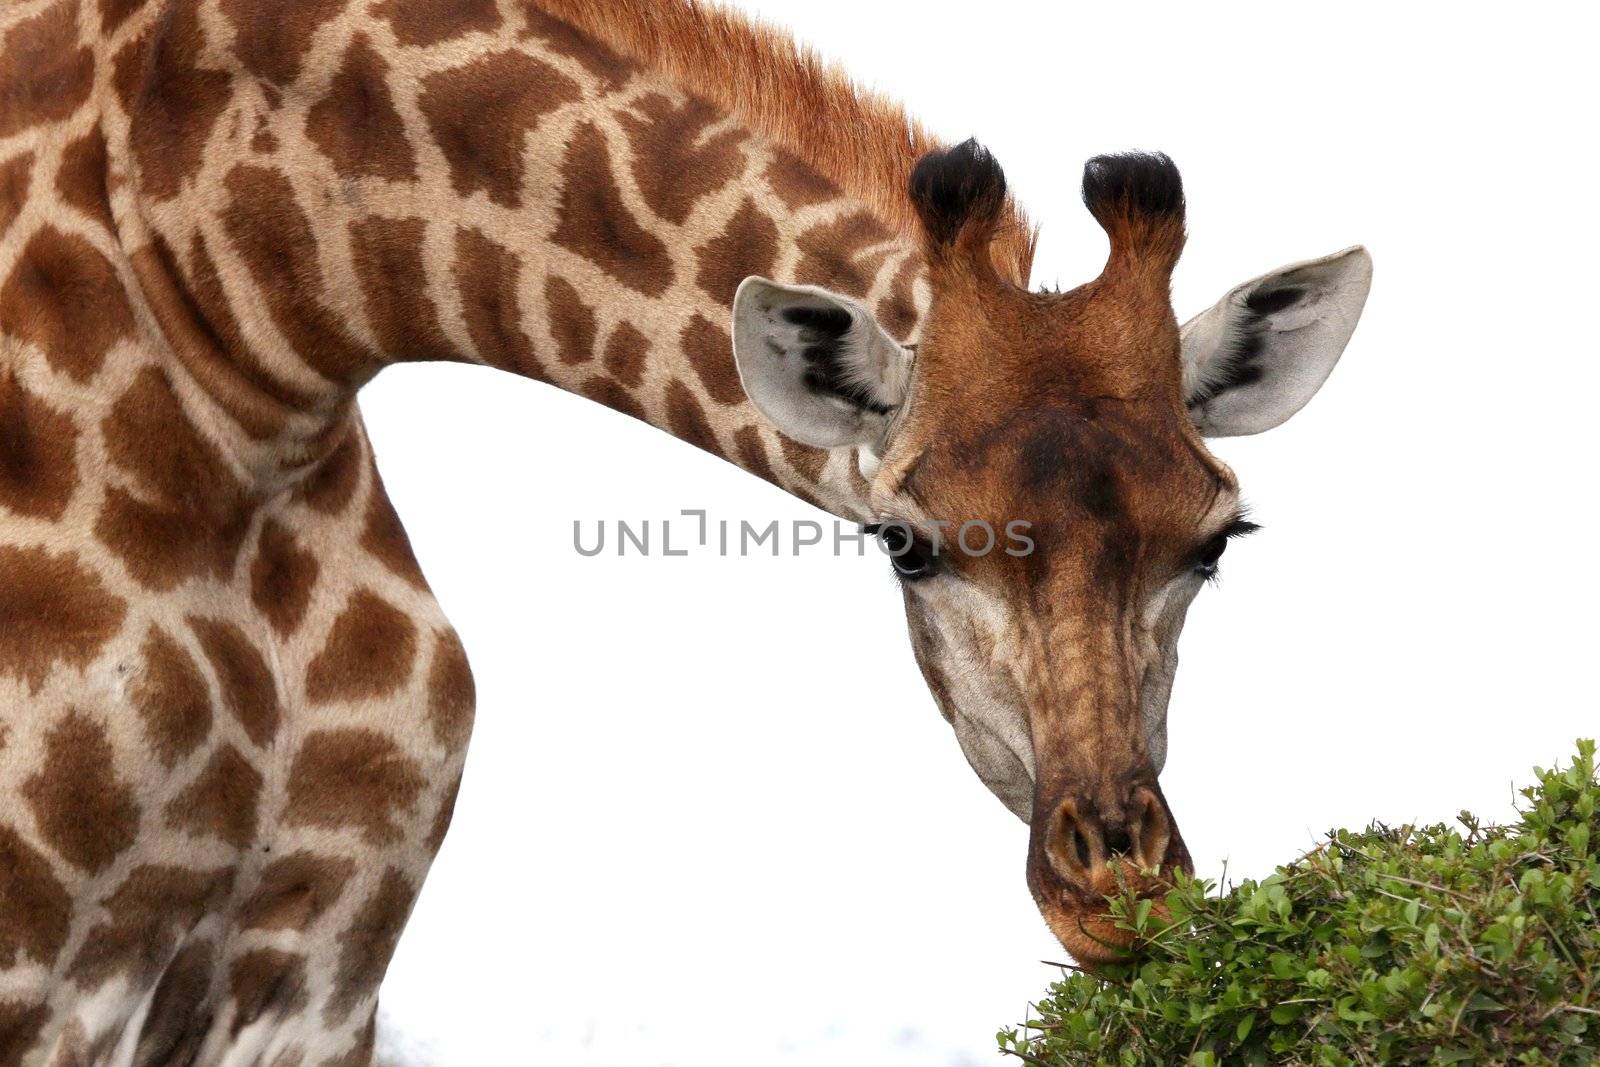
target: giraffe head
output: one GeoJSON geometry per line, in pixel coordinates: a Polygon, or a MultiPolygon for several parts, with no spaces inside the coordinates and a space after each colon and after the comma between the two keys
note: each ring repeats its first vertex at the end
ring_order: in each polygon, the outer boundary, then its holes
{"type": "Polygon", "coordinates": [[[986,152],[972,142],[922,159],[910,190],[922,222],[933,304],[915,352],[897,344],[862,305],[827,291],[749,279],[735,301],[735,349],[746,391],[778,429],[806,445],[860,448],[882,537],[901,578],[915,654],[938,704],[979,776],[1030,827],[1028,885],[1053,931],[1081,962],[1104,962],[1127,940],[1105,916],[1104,896],[1118,888],[1112,860],[1147,893],[1191,861],[1157,780],[1166,756],[1166,715],[1184,616],[1232,538],[1249,532],[1233,473],[1207,450],[1203,438],[1256,433],[1278,425],[1300,409],[1328,377],[1354,329],[1369,289],[1371,261],[1361,248],[1288,267],[1242,285],[1180,330],[1169,300],[1170,278],[1186,239],[1179,172],[1164,155],[1122,155],[1091,159],[1084,176],[1085,202],[1110,237],[1110,257],[1099,278],[1066,293],[1032,293],[1004,279],[989,251],[1007,197],[1003,173],[986,152]]]}

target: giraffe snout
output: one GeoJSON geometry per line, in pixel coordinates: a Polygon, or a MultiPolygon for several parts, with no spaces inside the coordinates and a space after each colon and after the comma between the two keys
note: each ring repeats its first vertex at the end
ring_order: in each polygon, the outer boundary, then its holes
{"type": "Polygon", "coordinates": [[[1171,846],[1177,834],[1165,802],[1154,789],[1139,785],[1122,806],[1102,814],[1091,800],[1070,796],[1060,802],[1050,816],[1045,831],[1044,854],[1055,875],[1073,887],[1092,891],[1100,884],[1099,872],[1115,859],[1127,859],[1138,869],[1157,869],[1167,865],[1171,846]]]}
{"type": "Polygon", "coordinates": [[[1152,782],[1136,784],[1117,800],[1096,799],[1087,791],[1069,791],[1053,803],[1041,805],[1034,818],[1027,881],[1045,918],[1065,947],[1086,967],[1118,959],[1134,937],[1108,914],[1107,899],[1130,887],[1141,896],[1161,899],[1174,872],[1192,873],[1192,864],[1169,808],[1158,787],[1152,782]]]}

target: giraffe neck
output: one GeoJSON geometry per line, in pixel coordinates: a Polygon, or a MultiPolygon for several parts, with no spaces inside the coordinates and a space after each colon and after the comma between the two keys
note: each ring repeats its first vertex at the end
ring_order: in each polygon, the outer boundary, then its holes
{"type": "Polygon", "coordinates": [[[728,352],[728,299],[745,274],[824,285],[857,297],[902,339],[913,340],[928,300],[902,190],[925,140],[897,111],[864,101],[785,42],[688,0],[6,0],[0,4],[0,789],[9,814],[0,829],[0,1046],[28,1062],[245,1062],[365,1067],[372,1058],[377,990],[425,872],[449,825],[473,716],[471,668],[410,550],[360,431],[355,395],[386,364],[412,359],[456,359],[540,378],[646,419],[846,516],[866,510],[855,456],[786,446],[743,400],[728,352]]]}
{"type": "Polygon", "coordinates": [[[220,3],[233,37],[208,25],[190,0],[177,0],[124,46],[117,68],[141,72],[125,79],[127,202],[118,214],[142,290],[185,372],[214,404],[211,427],[257,470],[298,472],[332,446],[358,388],[389,363],[430,359],[480,363],[548,382],[647,421],[847,518],[871,514],[854,450],[815,450],[779,437],[744,398],[727,327],[735,288],[749,274],[824,286],[861,299],[900,340],[913,342],[928,302],[922,260],[907,223],[881,191],[847,190],[796,145],[780,144],[767,122],[684,91],[685,78],[596,39],[530,5],[452,4],[446,18],[426,4],[381,3],[316,22],[302,10],[288,28],[242,3],[220,3]]]}

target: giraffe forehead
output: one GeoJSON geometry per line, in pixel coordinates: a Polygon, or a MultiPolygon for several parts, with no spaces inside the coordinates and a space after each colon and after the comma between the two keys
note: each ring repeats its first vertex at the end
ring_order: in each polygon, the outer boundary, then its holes
{"type": "Polygon", "coordinates": [[[1200,517],[1220,493],[1234,493],[1237,488],[1230,471],[1210,454],[1164,397],[1149,395],[1131,400],[1083,397],[981,412],[971,403],[933,404],[918,414],[914,457],[899,468],[899,489],[931,512],[962,506],[993,519],[995,507],[1027,510],[1042,518],[1078,510],[1097,520],[1137,519],[1141,512],[1183,510],[1200,517]]]}
{"type": "Polygon", "coordinates": [[[947,288],[937,296],[918,362],[906,442],[916,457],[904,465],[904,486],[921,497],[960,495],[964,505],[1030,506],[1045,513],[1078,503],[1099,514],[1109,510],[1108,493],[1158,495],[1192,502],[1191,509],[1203,509],[1221,485],[1231,485],[1231,475],[1205,448],[1184,411],[1178,330],[1168,300],[1140,289],[1129,292],[1098,280],[1065,293],[1029,293],[989,279],[947,279],[947,288]]]}

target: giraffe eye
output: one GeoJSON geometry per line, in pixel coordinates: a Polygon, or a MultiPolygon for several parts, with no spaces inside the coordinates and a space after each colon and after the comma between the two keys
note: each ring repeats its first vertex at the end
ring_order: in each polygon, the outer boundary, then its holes
{"type": "Polygon", "coordinates": [[[1209,580],[1215,577],[1218,573],[1220,561],[1226,550],[1229,538],[1225,535],[1219,535],[1206,544],[1197,561],[1195,569],[1196,573],[1209,580]]]}
{"type": "Polygon", "coordinates": [[[1226,528],[1205,544],[1194,556],[1194,572],[1209,581],[1215,579],[1218,573],[1220,561],[1232,539],[1249,535],[1260,529],[1257,525],[1244,519],[1242,514],[1226,528]]]}
{"type": "Polygon", "coordinates": [[[909,527],[899,521],[865,526],[865,531],[876,536],[885,552],[889,555],[896,574],[903,580],[914,581],[931,576],[937,569],[937,554],[931,547],[916,537],[909,527]]]}

